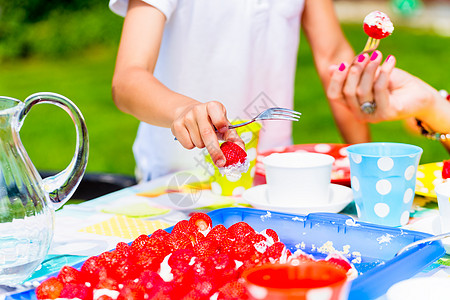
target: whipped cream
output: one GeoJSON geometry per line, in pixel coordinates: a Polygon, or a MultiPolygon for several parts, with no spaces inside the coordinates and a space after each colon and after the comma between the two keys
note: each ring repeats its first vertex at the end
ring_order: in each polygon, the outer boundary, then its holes
{"type": "Polygon", "coordinates": [[[232,178],[230,179],[238,180],[242,175],[242,173],[246,173],[247,172],[249,168],[250,162],[248,158],[247,157],[243,163],[238,163],[224,167],[218,168],[222,176],[227,176],[227,178],[232,178]]]}

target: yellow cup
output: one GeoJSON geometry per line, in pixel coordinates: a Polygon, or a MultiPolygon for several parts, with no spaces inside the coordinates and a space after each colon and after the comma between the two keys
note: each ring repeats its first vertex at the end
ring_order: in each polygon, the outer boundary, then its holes
{"type": "MultiPolygon", "coordinates": [[[[242,127],[236,128],[237,132],[244,142],[246,147],[247,158],[249,161],[249,168],[246,173],[242,173],[240,179],[235,176],[222,175],[219,170],[214,164],[209,154],[205,156],[206,163],[210,172],[210,177],[211,189],[214,194],[225,196],[236,196],[241,195],[244,191],[252,186],[255,172],[255,167],[257,152],[257,147],[259,138],[259,134],[261,127],[260,123],[255,122],[242,127]]],[[[245,120],[240,120],[231,123],[233,124],[245,122],[245,120]]]]}

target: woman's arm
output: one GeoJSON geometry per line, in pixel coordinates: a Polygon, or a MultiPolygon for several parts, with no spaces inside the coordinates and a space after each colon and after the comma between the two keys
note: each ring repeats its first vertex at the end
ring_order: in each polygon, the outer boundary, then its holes
{"type": "MultiPolygon", "coordinates": [[[[302,19],[302,26],[311,47],[314,58],[316,68],[325,90],[327,90],[330,80],[330,75],[329,66],[334,65],[343,61],[350,62],[354,60],[354,52],[343,33],[334,10],[333,2],[330,0],[306,0],[305,4],[305,8],[302,19]]],[[[370,138],[369,128],[365,122],[357,119],[347,107],[341,103],[330,101],[330,106],[337,125],[345,142],[350,143],[368,142],[370,138]]]]}
{"type": "MultiPolygon", "coordinates": [[[[349,107],[359,119],[372,123],[385,121],[415,118],[419,120],[431,131],[445,134],[450,133],[450,102],[440,95],[438,91],[422,80],[400,69],[395,68],[396,60],[395,56],[389,56],[383,61],[381,52],[376,51],[370,60],[368,57],[341,71],[336,64],[333,69],[328,94],[330,101],[340,103],[349,107]],[[359,109],[359,105],[369,98],[373,99],[376,104],[376,109],[373,114],[364,114],[359,109]]],[[[449,149],[450,141],[443,141],[444,146],[449,149]]]]}

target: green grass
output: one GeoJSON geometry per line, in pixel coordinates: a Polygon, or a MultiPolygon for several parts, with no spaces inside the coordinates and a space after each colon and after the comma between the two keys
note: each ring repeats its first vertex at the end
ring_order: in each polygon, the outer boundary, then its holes
{"type": "MultiPolygon", "coordinates": [[[[90,153],[87,171],[119,173],[132,175],[134,171],[134,161],[131,149],[139,121],[119,111],[112,102],[110,87],[116,52],[115,48],[90,49],[76,56],[57,59],[34,59],[2,63],[0,75],[0,95],[12,97],[23,100],[29,95],[36,92],[49,91],[62,94],[74,101],[83,113],[88,127],[90,139],[90,153]]],[[[37,168],[43,170],[61,170],[68,165],[73,154],[74,148],[75,132],[69,116],[61,109],[48,105],[38,105],[32,109],[25,121],[20,133],[24,145],[31,159],[37,168]]],[[[450,39],[437,36],[428,32],[397,27],[393,36],[382,41],[380,48],[383,52],[396,55],[399,66],[424,79],[437,88],[450,88],[447,69],[450,65],[447,51],[450,47],[450,39]]],[[[302,37],[299,55],[299,65],[296,79],[295,106],[303,114],[300,122],[294,125],[294,142],[299,143],[342,142],[332,119],[324,93],[315,71],[306,39],[302,37]]],[[[424,149],[421,163],[448,159],[448,154],[439,143],[409,133],[402,122],[386,122],[372,126],[374,141],[395,141],[416,144],[424,149]]],[[[359,25],[345,25],[344,30],[351,44],[358,50],[365,44],[365,36],[359,25]]]]}

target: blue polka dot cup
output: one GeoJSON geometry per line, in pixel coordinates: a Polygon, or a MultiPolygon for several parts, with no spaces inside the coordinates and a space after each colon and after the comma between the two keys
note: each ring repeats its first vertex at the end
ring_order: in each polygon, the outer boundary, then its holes
{"type": "Polygon", "coordinates": [[[390,226],[402,226],[407,224],[409,220],[409,216],[412,205],[415,192],[416,174],[418,165],[423,151],[420,147],[412,145],[399,143],[364,143],[352,145],[347,148],[350,164],[351,184],[358,216],[361,221],[390,226]]]}

